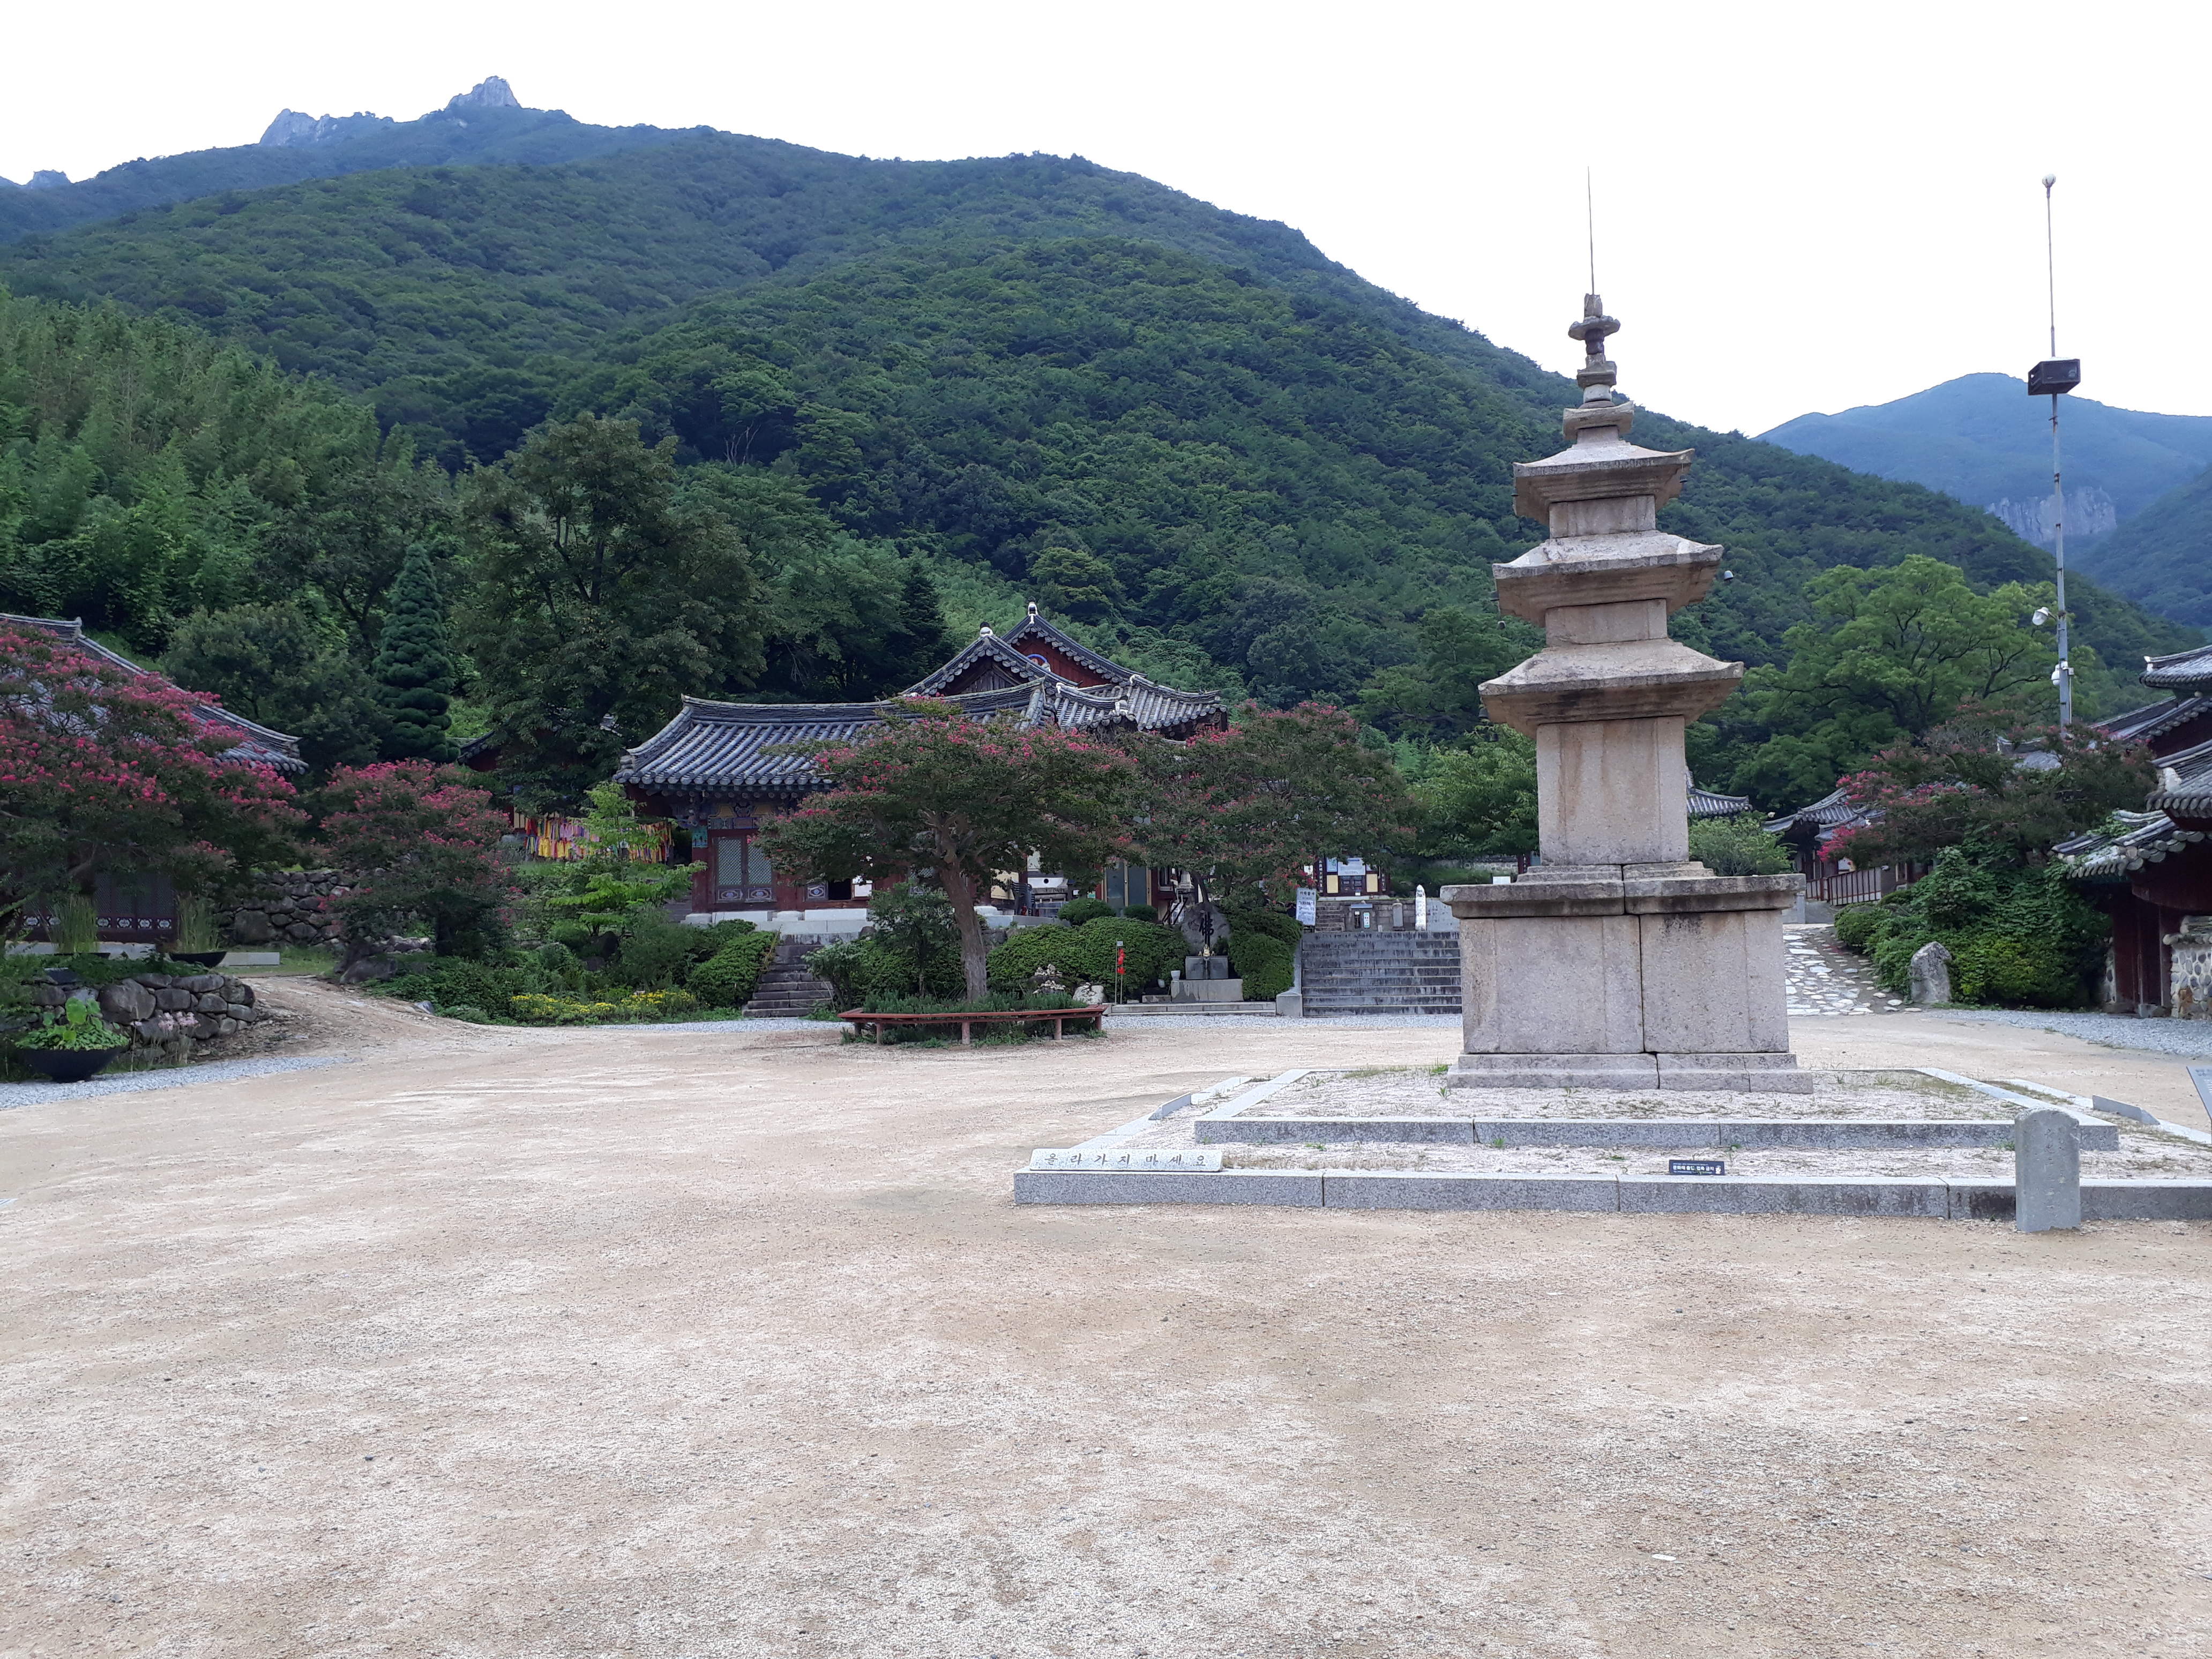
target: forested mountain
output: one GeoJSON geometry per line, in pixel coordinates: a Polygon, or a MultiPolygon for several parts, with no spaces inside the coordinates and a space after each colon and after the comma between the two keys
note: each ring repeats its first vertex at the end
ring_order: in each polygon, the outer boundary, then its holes
{"type": "MultiPolygon", "coordinates": [[[[1999,374],[1977,373],[1886,404],[1800,416],[1762,434],[1763,441],[1887,478],[1917,482],[1992,512],[2029,540],[2049,544],[2051,450],[2048,398],[2029,398],[2023,380],[1999,374]]],[[[2121,410],[2076,394],[2066,397],[2063,410],[2069,547],[2080,551],[2212,465],[2212,418],[2121,410]]]]}
{"type": "Polygon", "coordinates": [[[405,167],[507,164],[550,165],[683,138],[697,129],[610,128],[577,122],[562,111],[474,106],[464,112],[448,107],[410,122],[361,122],[341,117],[343,136],[313,145],[255,144],[224,147],[119,164],[85,180],[36,189],[0,189],[0,243],[187,201],[322,178],[405,167]]]}
{"type": "MultiPolygon", "coordinates": [[[[368,399],[386,433],[374,466],[423,480],[415,453],[455,469],[496,459],[548,417],[611,414],[676,441],[685,500],[736,524],[763,564],[760,690],[769,696],[873,695],[934,628],[935,592],[967,621],[1031,594],[1143,668],[1266,696],[1355,700],[1387,729],[1449,738],[1474,715],[1469,701],[1409,711],[1405,686],[1469,684],[1530,648],[1490,607],[1488,567],[1541,533],[1511,513],[1510,464],[1552,452],[1571,382],[1370,286],[1284,226],[1244,218],[1087,161],[1036,156],[948,163],[878,162],[716,133],[560,166],[399,168],[204,199],[0,248],[0,278],[20,293],[118,302],[324,379],[315,407],[368,399]]],[[[1982,512],[1938,494],[1644,414],[1638,441],[1699,449],[1699,464],[1663,524],[1728,547],[1735,579],[1680,621],[1686,639],[1758,665],[1779,661],[1787,629],[1813,619],[1808,580],[1834,566],[1893,567],[1920,553],[1963,570],[1978,588],[2047,580],[2051,561],[1982,512]]],[[[2078,635],[2109,665],[2194,643],[2193,635],[2082,583],[2078,635]]],[[[257,535],[345,540],[376,514],[319,487],[306,489],[257,535]]],[[[28,501],[79,423],[19,422],[10,451],[28,501]]],[[[450,559],[447,591],[466,592],[466,538],[451,521],[379,534],[386,548],[427,537],[450,559]]],[[[1719,727],[1729,751],[1765,741],[1760,721],[1741,711],[1719,727]]],[[[2108,672],[2089,673],[2085,704],[2129,695],[2108,672]]],[[[151,637],[175,614],[114,605],[151,637]]],[[[348,631],[360,651],[381,596],[348,631]]],[[[323,605],[313,579],[283,602],[323,605]]]]}
{"type": "MultiPolygon", "coordinates": [[[[2077,560],[2081,570],[2098,582],[2161,614],[2198,627],[2212,628],[2212,469],[2152,504],[2077,560]]],[[[2069,549],[2069,568],[2077,562],[2069,549]]]]}

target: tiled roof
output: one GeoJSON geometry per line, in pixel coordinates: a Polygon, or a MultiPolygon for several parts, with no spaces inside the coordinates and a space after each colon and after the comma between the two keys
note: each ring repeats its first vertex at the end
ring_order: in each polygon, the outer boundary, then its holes
{"type": "MultiPolygon", "coordinates": [[[[827,785],[808,753],[774,753],[786,744],[809,744],[817,750],[851,741],[897,711],[898,703],[742,704],[686,697],[678,714],[655,736],[627,753],[614,781],[649,788],[735,787],[757,792],[799,792],[827,785]]],[[[977,718],[1012,717],[1024,725],[1049,723],[1075,731],[1127,722],[1147,732],[1172,732],[1206,720],[1220,712],[1218,696],[1162,688],[1135,676],[1124,686],[1085,691],[1049,675],[1036,683],[945,699],[977,718]]]]}
{"type": "Polygon", "coordinates": [[[2063,860],[2069,878],[2088,881],[2119,881],[2146,863],[2155,863],[2204,839],[2207,832],[2175,824],[2173,814],[2192,820],[2212,817],[2212,741],[2165,757],[2160,762],[2160,786],[2148,795],[2146,811],[2114,813],[2122,830],[2117,835],[2090,832],[2058,843],[2054,851],[2063,860]]]}
{"type": "Polygon", "coordinates": [[[1004,672],[1010,680],[1023,684],[1058,678],[1048,669],[1031,661],[1005,638],[986,630],[944,665],[908,690],[908,696],[936,696],[979,663],[987,663],[1004,672]]]}
{"type": "Polygon", "coordinates": [[[1826,830],[1860,819],[1862,816],[1858,809],[1849,803],[1843,790],[1839,788],[1807,806],[1766,822],[1764,827],[1770,833],[1778,833],[1802,825],[1826,830]]]}
{"type": "Polygon", "coordinates": [[[2140,678],[2142,684],[2154,689],[2212,691],[2212,645],[2207,645],[2185,652],[2145,659],[2145,669],[2140,678]]]}
{"type": "MultiPolygon", "coordinates": [[[[299,754],[299,739],[269,728],[216,704],[202,704],[196,716],[201,725],[236,740],[234,746],[224,751],[223,758],[264,765],[282,773],[296,774],[307,769],[299,754]]],[[[52,635],[79,652],[147,678],[166,678],[85,635],[81,619],[44,618],[0,613],[0,626],[36,630],[52,635]]]]}
{"type": "Polygon", "coordinates": [[[1692,779],[1688,787],[1688,816],[1693,818],[1732,817],[1749,810],[1751,804],[1749,798],[1732,796],[1699,787],[1692,779]]]}
{"type": "Polygon", "coordinates": [[[2212,696],[2183,696],[2163,700],[2095,723],[2099,728],[2116,739],[2130,742],[2147,742],[2212,709],[2212,696]]]}
{"type": "Polygon", "coordinates": [[[1097,672],[1110,683],[1121,684],[1137,677],[1133,672],[1117,664],[1047,622],[1034,603],[1028,605],[1026,617],[1004,638],[1018,651],[1032,642],[1051,647],[1097,672]]]}

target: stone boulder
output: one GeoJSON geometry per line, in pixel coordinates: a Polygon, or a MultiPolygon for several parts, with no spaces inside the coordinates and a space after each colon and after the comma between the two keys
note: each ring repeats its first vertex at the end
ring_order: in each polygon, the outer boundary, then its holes
{"type": "Polygon", "coordinates": [[[118,1026],[129,1026],[148,1018],[156,1012],[154,991],[131,981],[123,981],[101,988],[97,999],[103,1017],[118,1026]]]}
{"type": "Polygon", "coordinates": [[[1948,1005],[1953,1000],[1950,973],[1953,954],[1939,941],[1932,941],[1920,948],[1911,959],[1909,969],[1911,1001],[1916,1006],[1934,1006],[1948,1005]]]}
{"type": "Polygon", "coordinates": [[[266,945],[273,940],[274,935],[268,914],[260,910],[244,909],[234,914],[229,929],[231,941],[234,945],[245,947],[266,945]]]}

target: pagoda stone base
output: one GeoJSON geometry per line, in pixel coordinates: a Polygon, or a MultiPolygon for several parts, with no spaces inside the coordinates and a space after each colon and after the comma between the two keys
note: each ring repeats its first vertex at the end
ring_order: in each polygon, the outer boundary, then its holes
{"type": "Polygon", "coordinates": [[[1657,865],[1544,866],[1510,886],[1449,887],[1443,895],[1460,922],[1466,1051],[1447,1079],[1462,1087],[1603,1087],[1810,1091],[1814,1081],[1788,1050],[1783,915],[1802,887],[1797,876],[1716,878],[1692,862],[1657,865]]]}

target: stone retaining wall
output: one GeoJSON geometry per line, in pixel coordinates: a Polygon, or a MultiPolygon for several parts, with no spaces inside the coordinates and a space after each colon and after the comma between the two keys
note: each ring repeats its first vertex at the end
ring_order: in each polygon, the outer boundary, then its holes
{"type": "Polygon", "coordinates": [[[183,1054],[193,1045],[234,1035],[264,1018],[252,984],[240,977],[216,973],[175,976],[148,972],[97,988],[33,985],[30,1000],[40,1007],[60,1008],[72,995],[94,999],[104,1018],[131,1033],[133,1049],[157,1049],[173,1055],[183,1054]]]}
{"type": "Polygon", "coordinates": [[[250,890],[234,909],[217,915],[216,923],[231,945],[240,948],[287,946],[293,948],[335,948],[339,927],[327,908],[328,902],[351,890],[349,879],[344,872],[326,869],[290,872],[256,872],[250,890]]]}
{"type": "Polygon", "coordinates": [[[2191,916],[2185,919],[2181,931],[2168,937],[2172,955],[2172,1015],[2177,1018],[2212,1020],[2212,916],[2191,916]]]}

